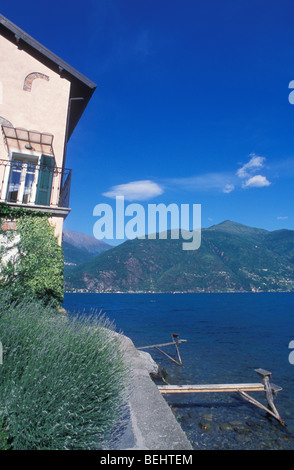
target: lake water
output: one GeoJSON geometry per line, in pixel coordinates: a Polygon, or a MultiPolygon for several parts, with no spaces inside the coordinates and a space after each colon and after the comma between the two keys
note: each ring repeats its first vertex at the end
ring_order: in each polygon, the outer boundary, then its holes
{"type": "MultiPolygon", "coordinates": [[[[179,367],[155,349],[148,350],[156,362],[165,368],[167,372],[166,381],[171,384],[240,383],[260,381],[253,369],[262,368],[272,372],[272,381],[283,388],[275,399],[275,405],[288,427],[283,427],[273,418],[266,417],[266,412],[247,402],[236,393],[220,393],[176,395],[165,396],[172,409],[195,449],[277,449],[281,450],[294,449],[294,365],[289,362],[289,344],[294,338],[294,293],[192,294],[75,294],[67,293],[64,299],[64,308],[71,312],[101,312],[116,324],[116,330],[131,338],[136,347],[167,342],[171,340],[171,333],[177,333],[188,342],[179,346],[183,365],[179,367]]],[[[252,392],[252,396],[266,405],[263,392],[252,392]]],[[[169,353],[174,354],[173,347],[163,349],[169,353]]]]}

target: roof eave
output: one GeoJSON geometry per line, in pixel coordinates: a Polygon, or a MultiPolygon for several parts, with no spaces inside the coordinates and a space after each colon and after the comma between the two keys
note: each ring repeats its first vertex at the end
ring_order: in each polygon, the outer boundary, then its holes
{"type": "Polygon", "coordinates": [[[18,47],[22,47],[22,43],[30,47],[38,54],[44,57],[45,60],[51,62],[53,66],[57,67],[60,73],[66,73],[78,80],[88,87],[94,91],[98,85],[75,69],[32,37],[30,36],[2,15],[0,13],[0,24],[8,31],[14,35],[14,42],[20,46],[18,47]]]}
{"type": "Polygon", "coordinates": [[[80,119],[97,86],[96,84],[67,63],[29,35],[2,15],[0,13],[0,33],[9,40],[15,44],[21,49],[23,49],[38,60],[43,63],[64,78],[68,79],[71,83],[71,87],[70,98],[84,98],[75,104],[75,111],[71,113],[69,127],[68,132],[69,130],[68,138],[69,138],[80,119]]]}

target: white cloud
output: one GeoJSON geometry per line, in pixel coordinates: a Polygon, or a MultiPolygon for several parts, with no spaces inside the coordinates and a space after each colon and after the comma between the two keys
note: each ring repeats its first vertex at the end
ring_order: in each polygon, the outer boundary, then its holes
{"type": "Polygon", "coordinates": [[[260,175],[256,175],[250,178],[242,184],[243,189],[244,188],[259,187],[263,187],[268,186],[271,184],[267,179],[265,176],[260,175]]]}
{"type": "Polygon", "coordinates": [[[103,196],[111,198],[116,198],[116,196],[124,196],[125,199],[129,201],[142,201],[150,199],[156,196],[160,195],[164,192],[163,187],[154,182],[147,180],[143,180],[139,181],[135,181],[124,184],[118,185],[113,187],[108,191],[102,194],[103,196]]]}
{"type": "Polygon", "coordinates": [[[221,191],[225,193],[231,192],[234,188],[232,181],[235,179],[233,175],[228,173],[222,172],[217,173],[206,173],[189,177],[183,178],[175,178],[167,181],[168,184],[170,184],[174,187],[180,187],[183,189],[191,191],[221,191]]]}
{"type": "Polygon", "coordinates": [[[250,154],[251,158],[248,162],[241,167],[237,172],[237,176],[241,178],[245,178],[251,176],[254,172],[258,170],[264,166],[265,157],[259,156],[254,154],[250,154]]]}
{"type": "Polygon", "coordinates": [[[271,183],[266,177],[260,174],[256,175],[255,174],[257,171],[264,167],[265,157],[256,155],[254,154],[250,154],[250,160],[240,168],[237,170],[236,175],[240,178],[244,180],[242,183],[242,188],[263,187],[269,186],[271,183]]]}
{"type": "Polygon", "coordinates": [[[175,186],[180,187],[185,190],[194,191],[220,191],[225,194],[229,194],[238,187],[248,188],[269,186],[272,183],[266,178],[268,177],[258,174],[259,175],[254,174],[259,170],[265,167],[266,158],[252,153],[249,156],[249,161],[246,163],[235,172],[214,172],[197,175],[184,178],[177,178],[167,181],[167,183],[171,183],[175,186]]]}
{"type": "Polygon", "coordinates": [[[288,219],[288,216],[279,216],[278,215],[277,220],[284,220],[288,219]]]}
{"type": "Polygon", "coordinates": [[[234,190],[235,188],[236,187],[232,184],[226,184],[222,191],[227,194],[228,194],[234,190]]]}
{"type": "Polygon", "coordinates": [[[250,154],[249,161],[237,170],[231,172],[227,171],[213,172],[179,178],[168,178],[164,179],[159,183],[149,180],[140,180],[114,186],[107,191],[103,193],[103,196],[115,199],[116,196],[122,196],[129,201],[145,201],[160,195],[164,193],[164,190],[168,189],[172,190],[209,192],[214,191],[228,194],[241,187],[245,189],[266,187],[272,184],[266,177],[260,174],[254,174],[259,170],[265,167],[266,157],[250,154]]]}

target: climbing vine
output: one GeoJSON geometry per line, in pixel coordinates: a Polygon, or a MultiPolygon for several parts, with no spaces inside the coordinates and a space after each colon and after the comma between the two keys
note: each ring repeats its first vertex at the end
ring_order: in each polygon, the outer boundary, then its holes
{"type": "Polygon", "coordinates": [[[15,218],[15,213],[13,216],[16,222],[16,230],[5,232],[8,243],[2,244],[1,251],[0,291],[8,292],[13,300],[21,299],[26,296],[40,300],[46,304],[50,303],[56,305],[61,305],[63,298],[63,250],[59,245],[57,239],[54,234],[54,228],[48,221],[48,216],[36,217],[26,213],[15,218]]]}
{"type": "Polygon", "coordinates": [[[14,207],[9,205],[5,203],[0,203],[0,220],[7,219],[14,219],[19,218],[24,216],[39,217],[43,217],[47,218],[53,214],[50,213],[43,212],[41,211],[36,211],[28,209],[21,207],[14,207]]]}

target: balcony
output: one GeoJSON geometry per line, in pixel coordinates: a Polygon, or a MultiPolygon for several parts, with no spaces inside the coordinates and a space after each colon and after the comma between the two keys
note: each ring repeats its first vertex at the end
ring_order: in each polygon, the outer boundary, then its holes
{"type": "Polygon", "coordinates": [[[29,159],[25,156],[19,156],[10,161],[0,159],[0,201],[12,205],[20,206],[35,210],[42,210],[46,212],[58,213],[61,215],[67,215],[69,211],[69,201],[71,178],[71,170],[60,168],[54,166],[54,158],[42,154],[40,163],[36,163],[33,159],[29,159]]]}

